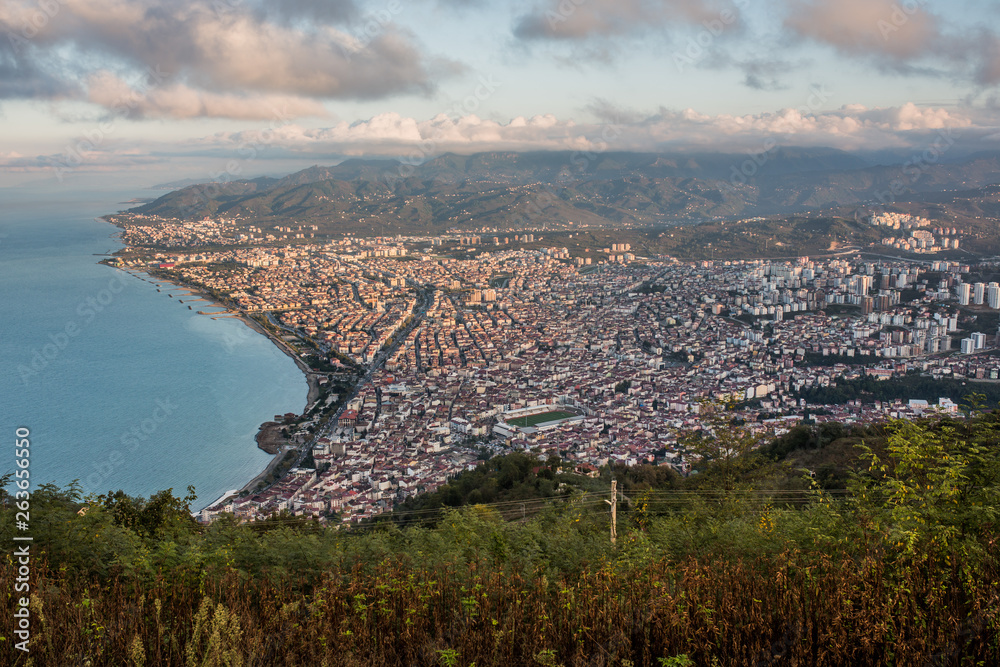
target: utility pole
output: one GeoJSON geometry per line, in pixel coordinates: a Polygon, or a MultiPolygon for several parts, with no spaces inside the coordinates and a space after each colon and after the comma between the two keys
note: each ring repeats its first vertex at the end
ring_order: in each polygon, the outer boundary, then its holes
{"type": "Polygon", "coordinates": [[[617,492],[617,482],[614,478],[611,483],[611,500],[605,500],[605,502],[609,504],[611,508],[611,542],[614,546],[616,542],[616,530],[617,516],[616,512],[617,492]]]}

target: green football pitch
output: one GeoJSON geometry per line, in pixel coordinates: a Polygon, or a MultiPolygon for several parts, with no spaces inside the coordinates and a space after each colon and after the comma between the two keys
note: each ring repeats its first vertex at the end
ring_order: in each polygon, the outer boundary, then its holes
{"type": "Polygon", "coordinates": [[[541,423],[549,422],[572,417],[577,416],[576,413],[565,411],[550,411],[507,420],[508,424],[521,427],[531,427],[541,423]]]}

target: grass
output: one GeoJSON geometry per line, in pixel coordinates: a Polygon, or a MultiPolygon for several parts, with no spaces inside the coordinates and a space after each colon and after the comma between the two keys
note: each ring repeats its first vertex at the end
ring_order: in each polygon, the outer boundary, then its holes
{"type": "Polygon", "coordinates": [[[508,419],[507,422],[512,425],[522,427],[530,427],[535,426],[541,423],[549,422],[577,416],[577,414],[572,412],[560,410],[550,411],[513,419],[508,419]]]}

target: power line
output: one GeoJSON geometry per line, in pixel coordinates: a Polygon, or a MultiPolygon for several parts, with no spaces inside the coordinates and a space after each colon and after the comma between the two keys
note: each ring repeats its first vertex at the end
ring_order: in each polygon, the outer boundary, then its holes
{"type": "MultiPolygon", "coordinates": [[[[547,508],[562,505],[571,509],[590,510],[601,507],[610,502],[606,493],[588,493],[575,496],[501,501],[451,507],[426,508],[411,510],[398,510],[370,517],[363,523],[329,524],[334,527],[342,527],[348,532],[366,531],[390,526],[404,528],[431,525],[439,521],[449,512],[472,508],[492,509],[506,518],[516,517],[520,513],[522,518],[536,515],[547,508]]],[[[622,497],[629,502],[622,509],[627,512],[633,511],[632,506],[641,501],[649,501],[656,506],[672,505],[683,506],[696,499],[715,501],[731,498],[742,499],[754,498],[802,502],[826,497],[844,499],[855,494],[849,489],[798,490],[794,489],[736,489],[726,490],[671,489],[667,490],[647,490],[637,493],[633,492],[633,497],[622,497]]],[[[250,524],[260,528],[293,524],[302,524],[311,520],[308,516],[273,518],[250,524]]]]}

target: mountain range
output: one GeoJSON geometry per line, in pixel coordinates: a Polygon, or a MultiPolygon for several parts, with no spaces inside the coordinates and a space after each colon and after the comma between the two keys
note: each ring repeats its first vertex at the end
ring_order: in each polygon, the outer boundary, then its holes
{"type": "Polygon", "coordinates": [[[979,153],[948,163],[940,151],[920,154],[901,164],[872,164],[859,156],[838,150],[771,147],[756,154],[686,154],[557,152],[446,154],[415,165],[397,160],[350,159],[334,166],[314,166],[284,177],[195,184],[173,191],[130,211],[169,218],[199,219],[205,216],[236,218],[250,225],[273,226],[293,222],[317,225],[322,233],[439,233],[446,230],[570,229],[581,226],[618,228],[710,220],[889,206],[906,202],[943,202],[959,191],[969,191],[1000,183],[1000,152],[979,153]]]}

